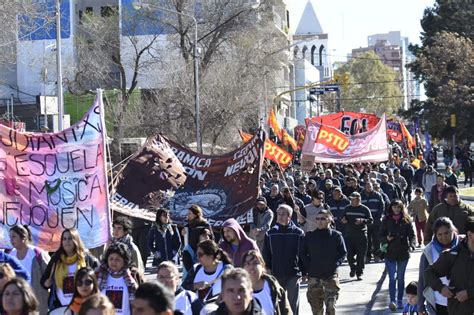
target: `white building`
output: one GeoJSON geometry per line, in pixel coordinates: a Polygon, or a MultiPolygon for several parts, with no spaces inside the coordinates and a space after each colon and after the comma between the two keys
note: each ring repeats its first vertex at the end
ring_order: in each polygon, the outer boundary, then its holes
{"type": "MultiPolygon", "coordinates": [[[[333,71],[329,55],[328,54],[329,49],[328,34],[324,32],[322,28],[311,1],[308,1],[293,36],[293,42],[298,44],[293,48],[293,55],[295,67],[295,79],[296,87],[300,87],[320,82],[322,83],[331,79],[333,75],[333,71]]],[[[297,104],[296,116],[299,125],[304,125],[305,118],[318,113],[315,107],[317,105],[311,103],[307,100],[308,90],[299,90],[294,93],[294,98],[297,104]]]]}

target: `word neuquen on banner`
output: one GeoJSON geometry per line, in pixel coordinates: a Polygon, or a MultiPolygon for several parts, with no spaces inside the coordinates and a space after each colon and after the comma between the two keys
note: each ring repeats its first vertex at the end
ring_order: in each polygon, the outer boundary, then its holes
{"type": "Polygon", "coordinates": [[[321,124],[315,143],[319,143],[324,145],[340,153],[344,152],[344,151],[349,145],[349,140],[344,133],[334,128],[322,125],[321,124]]]}

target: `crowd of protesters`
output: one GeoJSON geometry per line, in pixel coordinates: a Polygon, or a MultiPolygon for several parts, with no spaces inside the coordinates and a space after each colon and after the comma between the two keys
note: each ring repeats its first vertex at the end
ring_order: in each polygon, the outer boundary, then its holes
{"type": "Polygon", "coordinates": [[[389,282],[390,310],[412,314],[416,312],[430,314],[473,314],[474,307],[474,209],[460,200],[457,177],[449,166],[440,173],[424,160],[393,157],[387,163],[335,165],[316,165],[306,172],[294,165],[283,171],[278,167],[267,164],[260,179],[259,195],[251,212],[252,223],[243,225],[231,217],[220,228],[212,227],[203,216],[203,211],[197,204],[188,208],[187,225],[179,228],[171,221],[169,210],[162,208],[157,210],[155,222],[147,228],[144,247],[141,240],[134,243],[132,222],[127,217],[116,217],[113,222],[113,236],[101,254],[94,256],[84,247],[77,229],[67,229],[62,232],[59,248],[51,255],[31,245],[31,235],[27,227],[18,225],[10,228],[11,251],[0,251],[0,314],[173,314],[299,314],[300,284],[305,281],[308,286],[306,297],[314,314],[335,314],[340,288],[338,269],[347,259],[351,278],[363,282],[365,265],[370,262],[385,264],[389,282]],[[405,285],[405,272],[411,252],[417,247],[422,249],[418,281],[405,285]],[[145,265],[151,255],[157,282],[144,282],[145,265]],[[406,293],[407,304],[402,303],[406,293]]]}

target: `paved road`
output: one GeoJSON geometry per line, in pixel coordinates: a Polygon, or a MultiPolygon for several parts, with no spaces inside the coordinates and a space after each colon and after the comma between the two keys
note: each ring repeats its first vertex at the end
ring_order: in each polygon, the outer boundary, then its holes
{"type": "MultiPolygon", "coordinates": [[[[337,303],[337,314],[392,314],[388,309],[389,300],[388,297],[388,279],[384,271],[386,265],[383,262],[379,263],[371,263],[366,266],[365,272],[362,282],[349,277],[349,267],[346,262],[340,269],[340,274],[341,290],[339,299],[337,303]]],[[[412,255],[408,264],[405,278],[407,282],[417,280],[418,276],[418,265],[421,253],[421,249],[417,249],[412,255]]],[[[300,314],[303,315],[311,314],[311,309],[306,297],[307,285],[303,285],[300,291],[300,314]]],[[[147,268],[146,277],[147,280],[156,280],[153,268],[147,268]]],[[[146,266],[151,266],[151,258],[148,265],[146,266]]]]}

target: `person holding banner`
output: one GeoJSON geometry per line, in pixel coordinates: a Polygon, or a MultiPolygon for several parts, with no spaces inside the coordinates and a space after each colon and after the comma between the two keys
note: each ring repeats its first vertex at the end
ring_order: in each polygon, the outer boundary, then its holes
{"type": "Polygon", "coordinates": [[[90,267],[94,269],[98,267],[98,262],[87,250],[84,246],[80,237],[78,230],[74,229],[65,229],[61,235],[61,240],[59,249],[53,255],[41,279],[42,286],[46,289],[50,289],[48,304],[49,311],[56,308],[69,305],[72,299],[74,291],[74,278],[77,270],[83,267],[90,267]]]}
{"type": "Polygon", "coordinates": [[[41,278],[50,260],[50,256],[44,251],[37,247],[33,246],[30,244],[32,240],[31,233],[27,225],[15,225],[10,230],[10,241],[14,249],[9,253],[13,256],[17,258],[30,275],[30,280],[29,282],[36,294],[40,305],[40,314],[46,314],[48,310],[48,291],[41,286],[41,278]]]}

